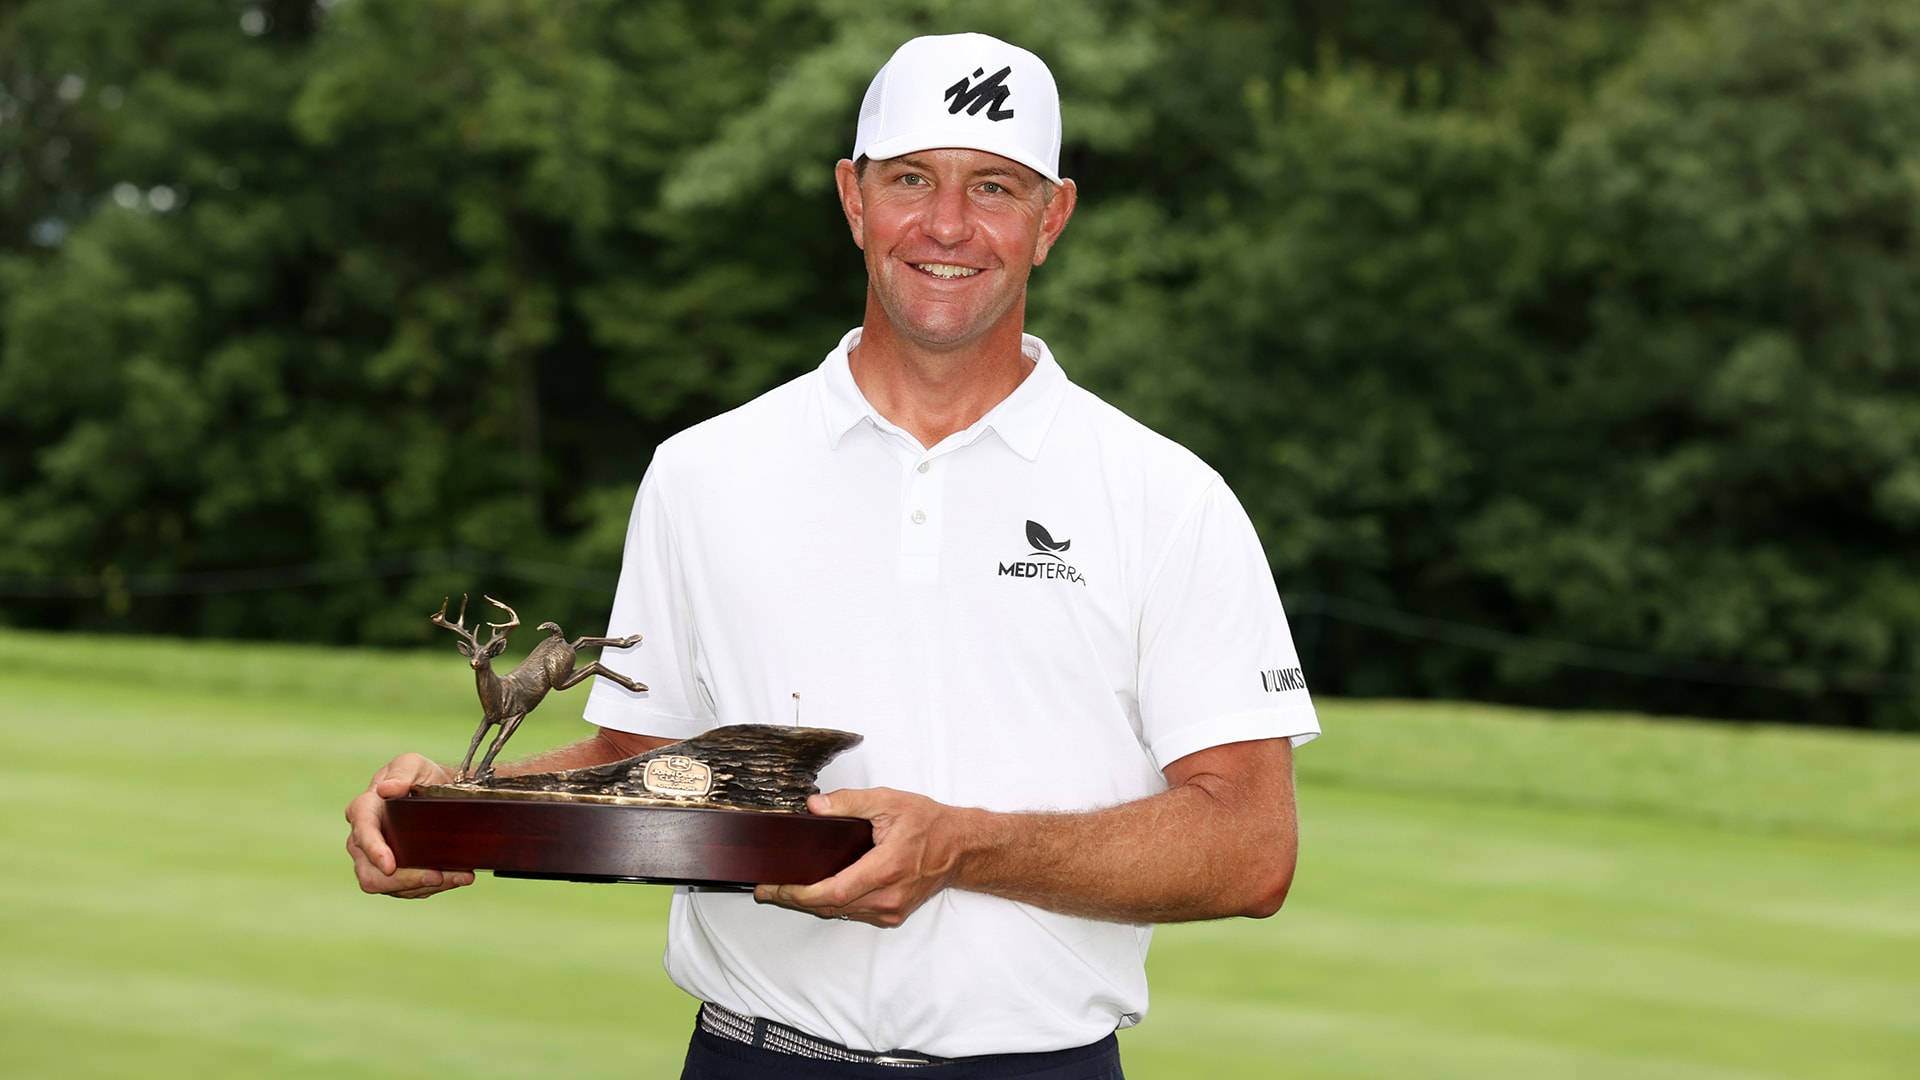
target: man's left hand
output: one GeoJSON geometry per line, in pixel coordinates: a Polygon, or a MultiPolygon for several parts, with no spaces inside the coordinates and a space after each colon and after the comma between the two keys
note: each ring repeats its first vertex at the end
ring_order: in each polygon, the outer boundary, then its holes
{"type": "Polygon", "coordinates": [[[839,790],[809,798],[808,809],[819,816],[865,818],[872,823],[874,848],[838,874],[811,885],[761,885],[755,888],[755,901],[783,906],[828,919],[844,918],[883,927],[897,927],[931,896],[947,886],[956,872],[962,851],[965,812],[916,794],[885,788],[839,790]]]}

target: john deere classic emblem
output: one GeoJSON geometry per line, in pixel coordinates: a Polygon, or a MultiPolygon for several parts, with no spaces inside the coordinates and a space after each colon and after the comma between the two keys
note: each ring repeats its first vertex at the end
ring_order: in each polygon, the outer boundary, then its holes
{"type": "Polygon", "coordinates": [[[706,764],[689,757],[678,755],[670,755],[653,759],[647,763],[642,784],[648,792],[662,796],[697,798],[707,795],[712,787],[712,771],[706,764]]]}

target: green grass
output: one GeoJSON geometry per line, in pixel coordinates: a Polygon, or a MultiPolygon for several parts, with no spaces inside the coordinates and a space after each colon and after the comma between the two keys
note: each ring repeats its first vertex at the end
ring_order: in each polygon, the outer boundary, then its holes
{"type": "MultiPolygon", "coordinates": [[[[1276,919],[1162,927],[1152,952],[1153,1010],[1124,1038],[1131,1077],[1909,1077],[1920,1049],[1920,739],[1390,702],[1325,702],[1328,737],[1300,754],[1303,855],[1294,895],[1276,919]]],[[[693,1006],[659,972],[666,890],[492,880],[425,903],[361,897],[347,872],[341,806],[396,749],[459,753],[474,718],[470,680],[454,656],[51,636],[0,632],[0,912],[0,1075],[11,1077],[676,1076],[693,1006]]],[[[519,752],[578,736],[580,691],[552,700],[517,737],[519,752]]]]}
{"type": "Polygon", "coordinates": [[[1755,830],[1837,835],[1917,842],[1920,834],[1920,738],[1882,733],[1663,719],[1636,715],[1554,713],[1476,705],[1370,701],[1329,703],[1323,710],[1337,736],[1302,752],[1297,768],[1306,784],[1387,791],[1483,804],[1496,802],[1565,808],[1755,830]]]}

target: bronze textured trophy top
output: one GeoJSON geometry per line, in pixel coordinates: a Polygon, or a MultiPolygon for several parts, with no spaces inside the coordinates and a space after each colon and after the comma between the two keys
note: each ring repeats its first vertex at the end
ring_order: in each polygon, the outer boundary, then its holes
{"type": "Polygon", "coordinates": [[[837,755],[863,741],[861,735],[832,729],[755,724],[716,727],[698,736],[619,761],[557,772],[491,778],[481,781],[419,788],[416,793],[426,797],[495,798],[686,806],[768,811],[805,812],[807,796],[818,792],[817,772],[837,755]]]}

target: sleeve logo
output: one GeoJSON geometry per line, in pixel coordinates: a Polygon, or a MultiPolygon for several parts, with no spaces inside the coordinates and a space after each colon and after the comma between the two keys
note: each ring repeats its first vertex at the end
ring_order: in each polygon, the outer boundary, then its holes
{"type": "Polygon", "coordinates": [[[1261,670],[1260,676],[1265,692],[1272,693],[1291,691],[1305,691],[1307,687],[1302,670],[1298,667],[1261,670]]]}

